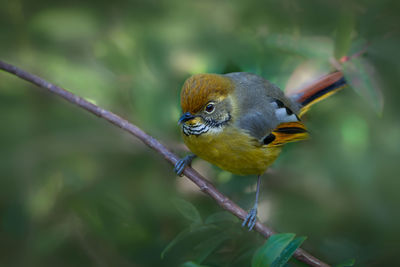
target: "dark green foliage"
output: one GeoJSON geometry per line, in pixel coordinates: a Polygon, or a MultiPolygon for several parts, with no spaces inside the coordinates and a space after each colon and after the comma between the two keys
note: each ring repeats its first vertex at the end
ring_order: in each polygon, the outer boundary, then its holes
{"type": "Polygon", "coordinates": [[[175,199],[173,202],[180,213],[187,219],[191,221],[194,225],[203,223],[199,213],[195,207],[189,202],[186,201],[182,199],[175,199]]]}
{"type": "Polygon", "coordinates": [[[383,86],[378,82],[379,77],[375,75],[376,71],[369,61],[363,58],[352,58],[349,62],[345,62],[343,70],[346,79],[353,88],[373,107],[378,114],[382,115],[383,109],[384,99],[381,87],[383,86]]]}
{"type": "Polygon", "coordinates": [[[186,262],[179,267],[207,267],[209,266],[201,265],[198,264],[194,262],[189,261],[191,262],[186,262]]]}
{"type": "Polygon", "coordinates": [[[257,250],[253,257],[252,263],[252,267],[280,267],[285,266],[297,248],[300,247],[306,238],[302,237],[295,238],[295,234],[290,233],[274,234],[268,239],[262,247],[257,250]]]}
{"type": "MultiPolygon", "coordinates": [[[[164,258],[166,253],[174,247],[185,242],[185,239],[196,239],[199,233],[201,234],[199,241],[191,250],[196,263],[202,263],[224,243],[229,240],[234,241],[236,239],[240,239],[240,234],[233,230],[233,223],[238,222],[232,218],[234,218],[232,214],[228,214],[225,212],[218,212],[209,216],[203,223],[198,211],[192,204],[182,199],[177,199],[173,201],[179,211],[190,223],[189,227],[188,227],[177,235],[166,247],[161,254],[161,257],[164,258]]],[[[190,264],[194,264],[192,261],[190,264]]]]}
{"type": "Polygon", "coordinates": [[[350,259],[342,263],[336,265],[333,267],[349,267],[354,266],[355,262],[355,259],[350,259]]]}
{"type": "MultiPolygon", "coordinates": [[[[128,119],[181,155],[185,155],[177,125],[180,114],[179,91],[185,79],[193,73],[247,71],[259,74],[286,89],[297,88],[333,70],[331,62],[360,51],[368,43],[367,54],[343,65],[345,76],[353,86],[314,106],[303,120],[313,136],[310,140],[286,146],[269,173],[263,176],[258,217],[278,232],[291,232],[309,237],[303,246],[314,255],[333,265],[355,257],[358,266],[399,266],[400,221],[399,166],[400,151],[399,88],[399,1],[297,1],[293,0],[265,1],[248,0],[196,1],[173,0],[169,1],[142,0],[88,1],[13,0],[2,2],[0,10],[0,58],[36,74],[128,119]]],[[[225,212],[184,178],[177,178],[163,158],[115,127],[13,76],[0,71],[0,266],[78,266],[171,266],[190,265],[236,267],[250,266],[254,252],[266,242],[261,236],[241,228],[239,219],[225,212]]],[[[256,177],[237,177],[213,167],[198,158],[192,165],[245,210],[253,205],[256,177]]],[[[291,266],[300,265],[292,259],[287,263],[291,266]]]]}

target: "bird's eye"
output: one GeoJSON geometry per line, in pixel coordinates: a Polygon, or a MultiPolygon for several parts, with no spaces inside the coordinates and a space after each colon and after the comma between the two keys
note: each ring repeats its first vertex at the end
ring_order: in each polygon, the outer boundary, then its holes
{"type": "Polygon", "coordinates": [[[211,103],[207,104],[207,105],[204,110],[208,113],[212,113],[213,112],[215,108],[214,104],[211,103]]]}

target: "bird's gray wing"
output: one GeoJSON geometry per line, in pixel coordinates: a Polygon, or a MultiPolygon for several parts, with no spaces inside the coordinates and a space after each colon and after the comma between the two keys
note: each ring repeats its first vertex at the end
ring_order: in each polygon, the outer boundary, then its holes
{"type": "Polygon", "coordinates": [[[247,132],[261,143],[263,143],[264,138],[270,134],[278,125],[285,122],[298,121],[297,112],[299,111],[299,107],[292,103],[290,99],[286,98],[282,91],[275,85],[257,75],[246,73],[231,73],[226,75],[234,80],[235,80],[236,87],[234,92],[239,108],[239,110],[236,122],[239,127],[247,131],[247,132]]]}

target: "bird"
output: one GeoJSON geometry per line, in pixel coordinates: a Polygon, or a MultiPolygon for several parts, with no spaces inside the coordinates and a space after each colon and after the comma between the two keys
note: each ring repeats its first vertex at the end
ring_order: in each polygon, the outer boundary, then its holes
{"type": "Polygon", "coordinates": [[[243,221],[242,227],[247,226],[250,232],[256,224],[258,201],[261,181],[261,177],[272,163],[276,160],[286,143],[308,139],[309,133],[301,118],[309,110],[310,106],[331,95],[347,85],[346,81],[340,71],[336,71],[322,77],[316,86],[308,87],[286,96],[279,87],[258,75],[244,72],[239,72],[224,74],[196,74],[188,78],[184,83],[181,90],[180,99],[182,114],[178,121],[184,142],[192,153],[179,160],[175,165],[174,171],[181,176],[186,166],[189,166],[194,158],[199,157],[217,166],[222,169],[237,175],[257,175],[257,185],[254,205],[243,221]]]}

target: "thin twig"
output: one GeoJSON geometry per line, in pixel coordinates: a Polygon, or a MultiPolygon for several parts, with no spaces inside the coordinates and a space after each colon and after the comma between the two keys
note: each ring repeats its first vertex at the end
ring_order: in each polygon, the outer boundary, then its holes
{"type": "MultiPolygon", "coordinates": [[[[0,69],[17,76],[25,80],[49,91],[63,98],[69,102],[82,108],[106,120],[135,136],[148,146],[163,156],[169,162],[174,165],[180,158],[170,151],[158,141],[141,130],[141,129],[115,114],[99,107],[74,94],[43,79],[7,63],[0,61],[0,69]]],[[[221,207],[243,220],[248,213],[241,208],[227,197],[220,192],[209,182],[195,170],[189,167],[186,167],[183,174],[193,182],[205,193],[214,199],[221,207]]],[[[293,254],[295,258],[311,266],[325,267],[329,265],[320,260],[300,248],[293,254]]],[[[254,229],[266,238],[275,233],[273,230],[257,221],[254,229]]]]}

